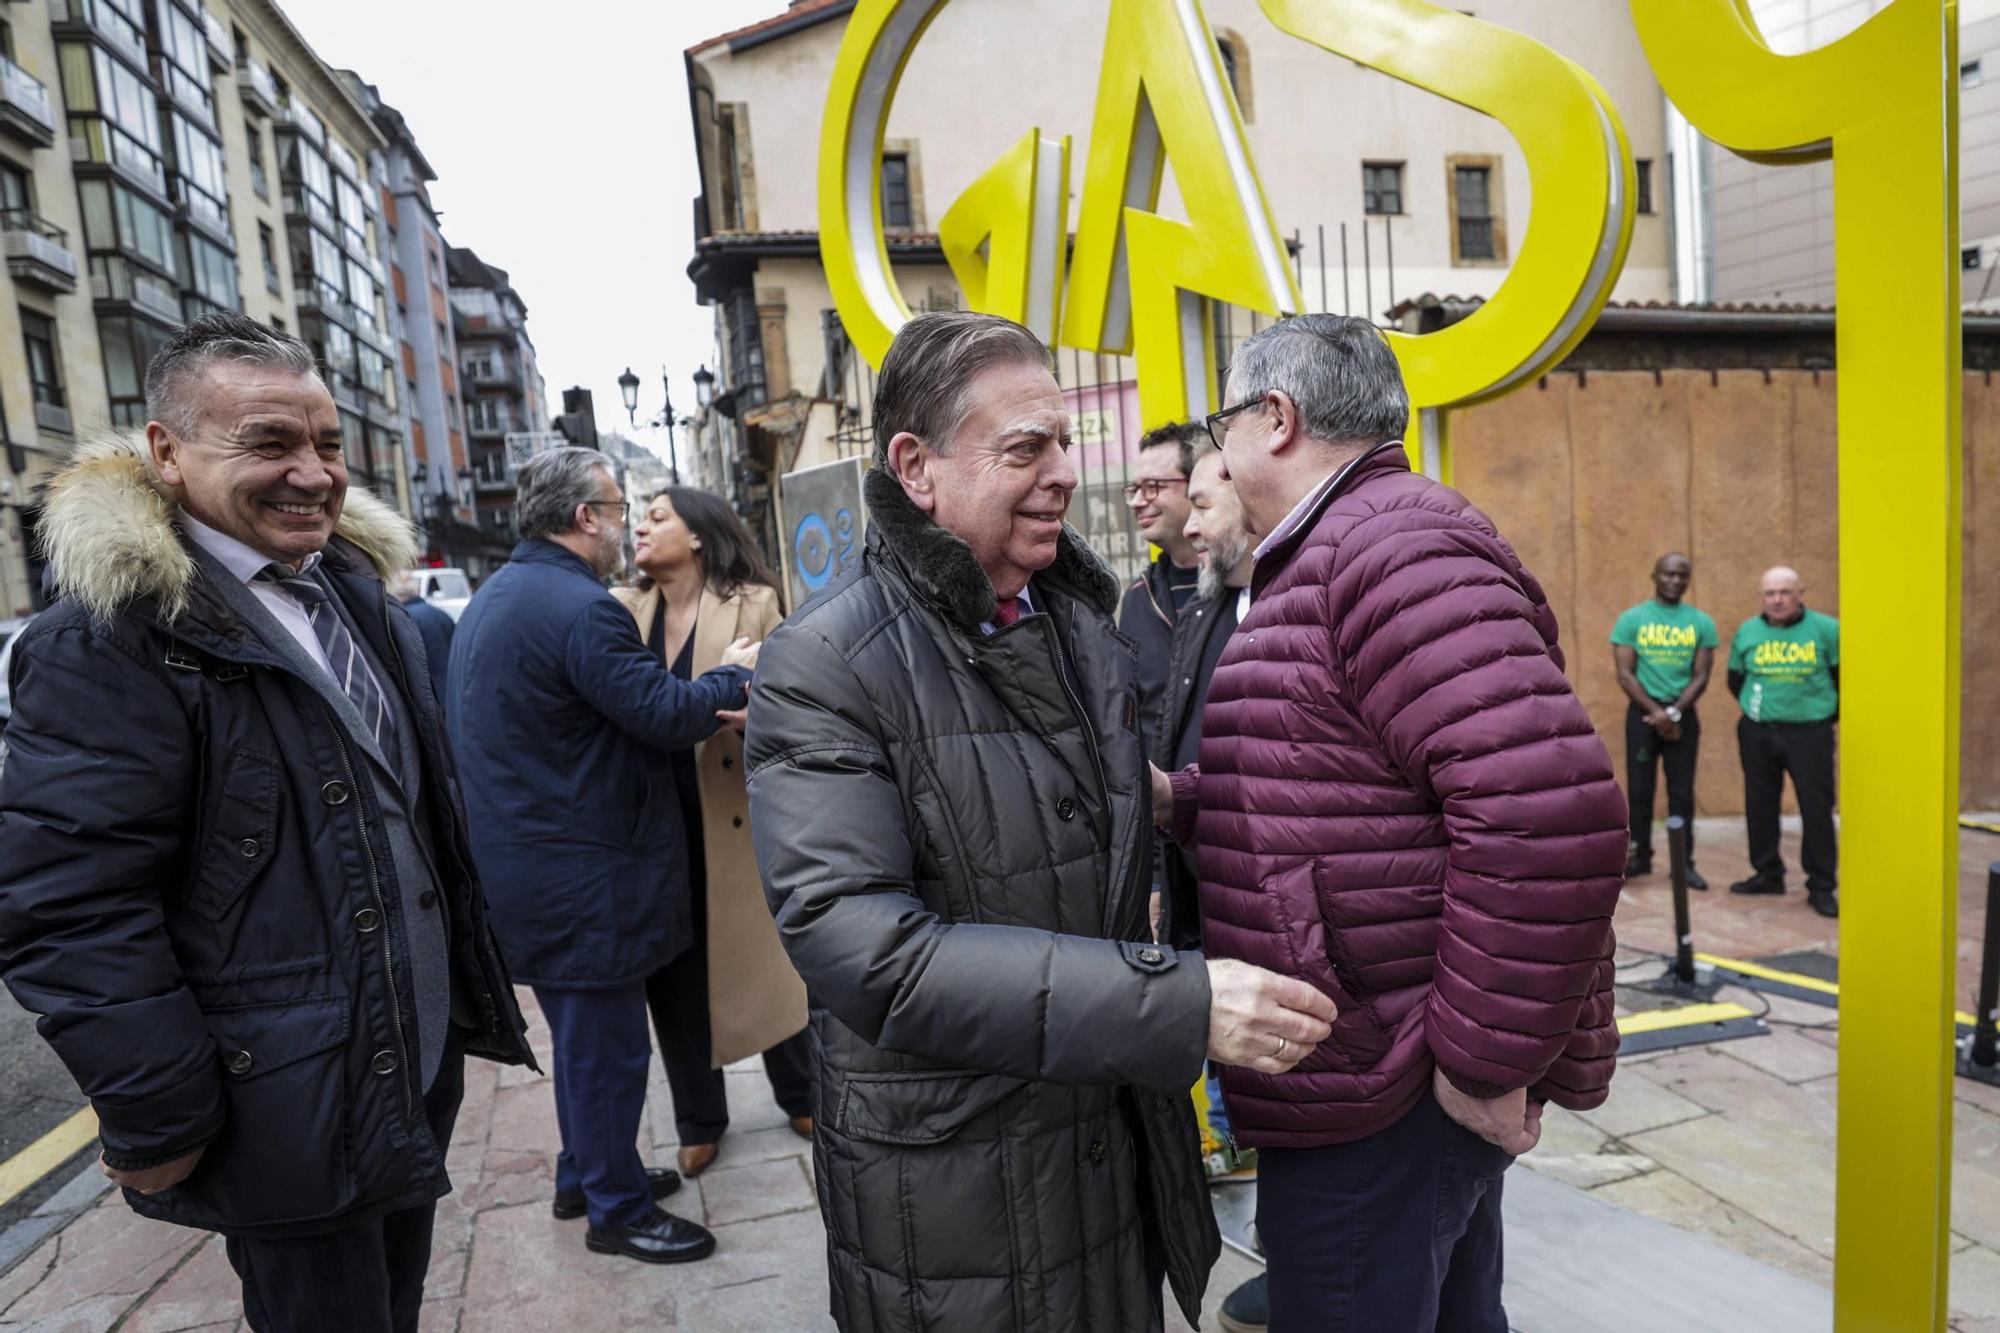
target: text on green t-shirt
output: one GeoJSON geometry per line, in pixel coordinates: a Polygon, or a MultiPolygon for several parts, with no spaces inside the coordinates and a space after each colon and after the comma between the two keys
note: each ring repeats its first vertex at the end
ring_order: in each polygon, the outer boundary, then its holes
{"type": "Polygon", "coordinates": [[[1615,645],[1634,647],[1637,659],[1636,675],[1641,688],[1654,700],[1670,703],[1677,699],[1691,681],[1697,648],[1718,646],[1718,630],[1711,616],[1684,603],[1669,605],[1652,598],[1623,612],[1615,623],[1609,640],[1615,645]]]}
{"type": "Polygon", "coordinates": [[[1838,712],[1838,698],[1831,671],[1839,666],[1839,622],[1834,618],[1806,609],[1798,622],[1776,627],[1759,615],[1745,622],[1734,635],[1728,670],[1745,675],[1739,701],[1747,718],[1762,722],[1802,723],[1824,721],[1838,712]]]}

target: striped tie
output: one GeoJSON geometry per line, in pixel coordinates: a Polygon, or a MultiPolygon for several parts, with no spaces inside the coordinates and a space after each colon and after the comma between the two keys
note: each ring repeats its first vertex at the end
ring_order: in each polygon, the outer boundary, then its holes
{"type": "Polygon", "coordinates": [[[254,580],[278,585],[301,603],[325,655],[333,678],[350,698],[383,754],[394,763],[398,759],[397,735],[384,690],[337,611],[330,605],[330,593],[316,579],[274,561],[256,573],[254,580]]]}

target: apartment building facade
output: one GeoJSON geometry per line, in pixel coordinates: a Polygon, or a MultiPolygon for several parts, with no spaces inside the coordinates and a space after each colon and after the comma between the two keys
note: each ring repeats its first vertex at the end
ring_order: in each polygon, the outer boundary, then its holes
{"type": "Polygon", "coordinates": [[[514,513],[516,465],[525,458],[527,445],[518,437],[547,434],[551,417],[546,389],[527,330],[527,308],[505,271],[485,263],[472,249],[453,246],[447,250],[446,267],[476,511],[475,521],[486,545],[478,554],[479,574],[503,561],[518,535],[514,513]],[[509,436],[517,437],[516,447],[510,449],[509,436]]]}
{"type": "MultiPolygon", "coordinates": [[[[716,313],[717,392],[696,426],[696,457],[727,456],[726,487],[752,522],[764,522],[775,476],[864,449],[872,377],[847,345],[817,255],[817,155],[821,105],[853,0],[799,0],[765,21],[693,46],[685,55],[701,178],[690,277],[716,313]]],[[[1305,308],[1374,316],[1418,294],[1488,297],[1498,288],[1530,222],[1526,164],[1507,130],[1492,119],[1315,47],[1277,29],[1254,0],[1202,0],[1278,230],[1287,238],[1305,308]]],[[[1071,190],[1081,191],[1110,6],[1053,0],[961,0],[939,11],[910,58],[885,130],[881,207],[891,260],[912,309],[957,305],[961,294],[935,237],[936,223],[962,191],[1029,128],[1073,137],[1071,190]],[[1028,80],[1000,73],[1032,68],[1028,80]]],[[[1655,301],[1671,295],[1671,250],[1665,204],[1663,100],[1624,6],[1493,0],[1473,6],[1478,18],[1527,34],[1574,60],[1597,78],[1620,111],[1640,174],[1631,254],[1612,298],[1655,301]]],[[[1129,449],[1140,430],[1130,360],[1062,350],[1059,357],[1072,408],[1113,455],[1129,449]]],[[[1124,519],[1115,468],[1085,479],[1076,512],[1112,521],[1105,549],[1144,555],[1124,519]]],[[[1218,310],[1219,361],[1259,320],[1246,310],[1218,310]]],[[[1160,211],[1183,217],[1170,161],[1160,211]]]]}

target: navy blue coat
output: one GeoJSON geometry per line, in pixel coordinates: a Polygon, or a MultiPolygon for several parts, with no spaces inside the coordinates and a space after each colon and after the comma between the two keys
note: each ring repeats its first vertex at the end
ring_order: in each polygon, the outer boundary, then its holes
{"type": "Polygon", "coordinates": [[[630,613],[606,591],[584,561],[551,542],[530,538],[477,592],[458,624],[450,658],[449,727],[461,771],[474,853],[504,957],[517,981],[554,988],[603,988],[643,980],[691,943],[691,906],[686,834],[666,755],[693,746],[718,730],[717,710],[744,708],[750,672],[727,666],[681,682],[643,642],[630,613]]]}
{"type": "Polygon", "coordinates": [[[456,625],[447,613],[420,597],[413,597],[400,602],[420,634],[423,645],[426,667],[441,707],[447,695],[447,678],[449,651],[456,625]]]}

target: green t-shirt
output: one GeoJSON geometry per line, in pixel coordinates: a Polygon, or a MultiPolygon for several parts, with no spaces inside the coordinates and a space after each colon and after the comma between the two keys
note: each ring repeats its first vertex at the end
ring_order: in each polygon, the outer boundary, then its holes
{"type": "Polygon", "coordinates": [[[1807,609],[1800,620],[1788,626],[1774,626],[1760,615],[1745,622],[1734,636],[1727,670],[1746,676],[1739,700],[1746,716],[1753,721],[1795,723],[1817,722],[1832,718],[1838,710],[1838,698],[1831,671],[1839,666],[1839,623],[1835,618],[1807,609]]]}
{"type": "Polygon", "coordinates": [[[1714,620],[1706,613],[1685,604],[1669,605],[1650,598],[1619,615],[1610,636],[1611,644],[1635,648],[1637,660],[1636,677],[1642,689],[1654,700],[1672,704],[1691,682],[1697,649],[1717,647],[1720,638],[1714,620]]]}

